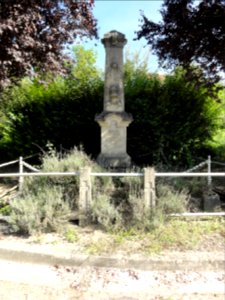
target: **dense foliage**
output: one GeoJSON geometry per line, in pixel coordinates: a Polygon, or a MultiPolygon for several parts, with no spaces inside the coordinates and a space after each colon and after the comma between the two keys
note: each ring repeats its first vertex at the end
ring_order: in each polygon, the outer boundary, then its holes
{"type": "Polygon", "coordinates": [[[81,55],[85,60],[80,59],[66,79],[60,76],[56,77],[48,74],[44,77],[31,80],[27,78],[23,79],[20,84],[10,89],[6,90],[2,97],[2,109],[4,112],[0,126],[1,137],[0,146],[3,156],[7,153],[13,157],[18,156],[19,153],[23,155],[39,152],[42,147],[43,151],[48,142],[53,143],[59,149],[69,149],[75,145],[83,145],[86,152],[96,155],[99,151],[100,143],[100,134],[98,125],[94,120],[96,112],[101,111],[103,92],[103,83],[101,79],[101,75],[94,65],[95,63],[95,55],[89,51],[84,51],[82,47],[76,47],[74,51],[76,61],[81,55]]]}
{"type": "MultiPolygon", "coordinates": [[[[181,65],[186,69],[190,68],[191,64],[194,63],[201,67],[204,72],[204,76],[207,77],[207,83],[213,84],[219,80],[219,71],[225,71],[225,57],[224,53],[225,43],[225,24],[224,20],[225,12],[225,0],[203,0],[199,1],[189,0],[165,0],[161,10],[162,22],[156,23],[150,20],[143,13],[141,28],[137,33],[137,39],[144,37],[149,45],[157,55],[162,64],[167,67],[181,65]]],[[[195,73],[195,76],[200,75],[195,73]]]]}
{"type": "Polygon", "coordinates": [[[20,77],[37,70],[41,71],[52,70],[62,71],[62,66],[63,62],[62,55],[62,51],[66,44],[74,42],[76,37],[97,37],[96,21],[93,16],[92,11],[94,0],[79,0],[53,1],[47,0],[43,1],[39,0],[4,0],[0,2],[0,88],[14,78],[20,77]]]}
{"type": "MultiPolygon", "coordinates": [[[[185,71],[178,68],[174,74],[160,77],[155,75],[148,74],[147,64],[138,57],[127,57],[125,65],[125,76],[124,80],[125,86],[126,112],[132,113],[134,120],[128,128],[128,152],[136,164],[157,164],[161,162],[170,166],[179,165],[186,166],[195,162],[196,158],[200,156],[206,157],[215,146],[209,143],[219,127],[224,123],[222,114],[224,107],[222,103],[217,103],[207,95],[207,88],[195,89],[195,83],[185,82],[185,71]]],[[[103,84],[102,75],[95,67],[95,57],[92,51],[86,51],[81,47],[76,47],[74,51],[77,63],[67,78],[47,76],[41,80],[36,79],[32,81],[25,79],[18,85],[4,93],[2,106],[4,113],[1,117],[0,127],[1,131],[0,148],[2,159],[6,154],[14,158],[20,155],[24,156],[44,150],[47,143],[51,142],[57,149],[69,149],[82,144],[86,152],[95,158],[100,151],[100,129],[98,124],[94,121],[95,115],[101,112],[103,108],[103,84]]]]}
{"type": "Polygon", "coordinates": [[[207,95],[207,90],[203,88],[197,90],[194,83],[186,82],[184,70],[178,68],[174,74],[160,77],[148,74],[146,65],[136,67],[132,59],[127,61],[126,74],[126,109],[133,114],[134,120],[128,129],[128,148],[132,157],[137,163],[150,164],[162,163],[175,166],[192,164],[197,157],[202,155],[206,155],[206,143],[217,129],[219,125],[218,119],[222,105],[217,103],[207,95]]]}

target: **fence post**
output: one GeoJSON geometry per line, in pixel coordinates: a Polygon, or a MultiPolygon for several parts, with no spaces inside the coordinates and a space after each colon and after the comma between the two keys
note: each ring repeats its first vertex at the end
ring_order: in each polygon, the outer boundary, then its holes
{"type": "Polygon", "coordinates": [[[83,167],[85,168],[80,168],[80,177],[79,196],[79,202],[78,206],[79,212],[79,224],[80,226],[84,226],[88,224],[89,217],[90,213],[90,208],[92,200],[92,195],[91,176],[91,168],[89,167],[83,167]]]}
{"type": "MultiPolygon", "coordinates": [[[[207,160],[208,172],[210,175],[211,171],[211,156],[209,155],[207,160]]],[[[212,182],[212,177],[209,175],[208,176],[208,186],[210,189],[212,182]]]]}
{"type": "MultiPolygon", "coordinates": [[[[19,173],[20,175],[23,174],[23,157],[19,157],[19,173]]],[[[24,177],[23,176],[19,176],[19,192],[23,191],[22,190],[24,179],[24,177]]]]}
{"type": "Polygon", "coordinates": [[[150,209],[154,207],[155,205],[156,200],[155,189],[155,172],[154,168],[144,168],[144,197],[145,209],[150,209]]]}

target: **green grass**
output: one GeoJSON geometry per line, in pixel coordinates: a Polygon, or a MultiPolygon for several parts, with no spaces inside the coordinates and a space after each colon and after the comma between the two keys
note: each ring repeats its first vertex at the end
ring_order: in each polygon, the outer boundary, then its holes
{"type": "Polygon", "coordinates": [[[66,232],[65,230],[64,236],[67,242],[68,241],[70,243],[78,242],[79,239],[77,234],[76,230],[70,227],[67,227],[66,232]]]}

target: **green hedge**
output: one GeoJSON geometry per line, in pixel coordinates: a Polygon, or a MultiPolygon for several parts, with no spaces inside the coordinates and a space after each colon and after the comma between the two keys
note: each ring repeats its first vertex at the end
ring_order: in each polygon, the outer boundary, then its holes
{"type": "MultiPolygon", "coordinates": [[[[126,111],[132,113],[134,120],[128,128],[128,152],[136,164],[145,165],[163,163],[169,166],[175,165],[187,166],[193,164],[197,156],[207,156],[212,148],[209,142],[222,124],[218,121],[222,105],[207,95],[207,91],[203,89],[196,89],[195,83],[191,84],[186,82],[184,78],[184,71],[179,69],[173,74],[163,78],[149,74],[145,64],[136,65],[132,60],[126,59],[124,82],[125,90],[126,111]]],[[[0,122],[0,153],[12,158],[39,152],[40,148],[45,149],[46,144],[50,142],[58,149],[68,149],[81,144],[86,152],[95,158],[100,151],[100,128],[94,120],[96,114],[100,113],[103,108],[103,82],[101,74],[97,72],[95,68],[86,64],[91,53],[84,53],[78,49],[78,57],[87,54],[87,59],[81,60],[76,67],[72,68],[70,76],[54,78],[47,74],[43,78],[32,80],[24,79],[19,86],[14,87],[4,93],[1,106],[2,110],[0,122]]],[[[95,62],[90,59],[90,64],[95,62]]]]}

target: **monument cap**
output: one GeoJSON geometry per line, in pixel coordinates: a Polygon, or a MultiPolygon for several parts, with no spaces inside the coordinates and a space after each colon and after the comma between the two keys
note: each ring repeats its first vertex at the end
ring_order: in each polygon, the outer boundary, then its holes
{"type": "Polygon", "coordinates": [[[126,40],[125,35],[115,30],[112,30],[104,35],[104,37],[101,41],[104,45],[106,47],[123,47],[127,42],[127,38],[126,40]]]}

